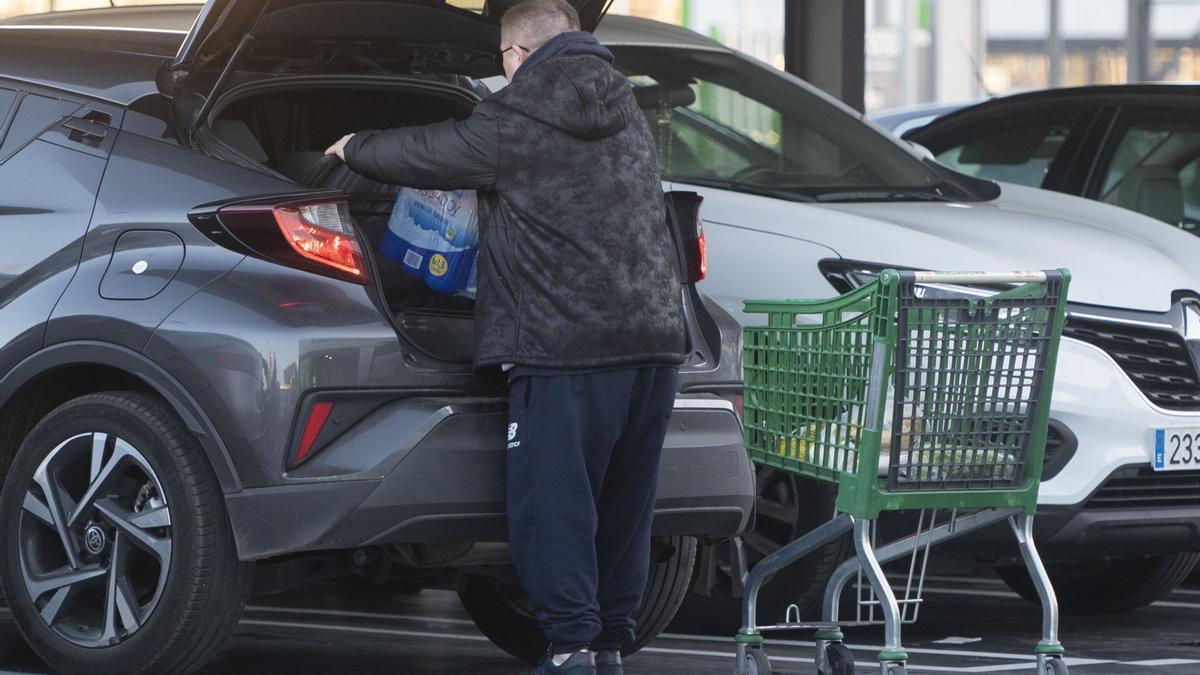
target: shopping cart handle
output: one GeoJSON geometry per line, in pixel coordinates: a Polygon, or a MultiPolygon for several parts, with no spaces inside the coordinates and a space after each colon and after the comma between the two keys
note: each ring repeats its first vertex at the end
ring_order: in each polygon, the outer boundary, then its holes
{"type": "Polygon", "coordinates": [[[917,283],[970,284],[987,284],[1045,282],[1048,276],[1045,271],[979,272],[946,272],[916,271],[911,273],[917,283]]]}

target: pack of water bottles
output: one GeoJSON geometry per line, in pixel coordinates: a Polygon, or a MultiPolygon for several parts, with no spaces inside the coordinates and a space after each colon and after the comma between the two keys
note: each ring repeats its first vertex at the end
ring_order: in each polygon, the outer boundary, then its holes
{"type": "Polygon", "coordinates": [[[397,197],[380,250],[381,255],[399,264],[407,273],[424,280],[427,286],[439,293],[471,297],[475,296],[475,266],[479,240],[477,195],[474,190],[443,191],[403,188],[397,197]]]}

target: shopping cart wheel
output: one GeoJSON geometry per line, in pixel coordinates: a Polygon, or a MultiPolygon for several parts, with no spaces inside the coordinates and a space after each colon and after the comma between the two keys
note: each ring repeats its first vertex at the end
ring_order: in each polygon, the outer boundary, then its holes
{"type": "MultiPolygon", "coordinates": [[[[771,670],[769,660],[765,653],[760,649],[755,648],[747,651],[746,657],[745,672],[749,675],[771,675],[771,670]]],[[[737,675],[736,669],[734,674],[737,675]]]]}
{"type": "Polygon", "coordinates": [[[1046,659],[1046,671],[1047,675],[1068,675],[1069,671],[1066,663],[1060,656],[1046,659]]]}
{"type": "Polygon", "coordinates": [[[905,664],[901,663],[885,663],[886,675],[907,675],[905,664]]]}
{"type": "Polygon", "coordinates": [[[853,675],[855,671],[854,657],[850,649],[843,643],[837,642],[828,644],[825,650],[826,662],[829,668],[828,675],[853,675]]]}

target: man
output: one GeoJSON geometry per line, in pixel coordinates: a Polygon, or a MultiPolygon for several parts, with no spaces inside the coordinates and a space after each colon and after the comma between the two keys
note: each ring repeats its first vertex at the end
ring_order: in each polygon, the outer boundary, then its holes
{"type": "Polygon", "coordinates": [[[535,673],[621,675],[620,647],[634,639],[634,617],[647,581],[651,524],[661,450],[676,391],[677,369],[687,348],[680,291],[666,222],[653,138],[626,79],[611,66],[613,55],[580,27],[576,11],[563,0],[526,0],[502,16],[500,55],[510,85],[479,104],[470,118],[419,127],[360,133],[345,137],[329,149],[359,173],[379,181],[427,189],[478,189],[482,238],[478,266],[476,367],[504,367],[511,383],[506,480],[510,539],[514,563],[551,647],[535,673]]]}

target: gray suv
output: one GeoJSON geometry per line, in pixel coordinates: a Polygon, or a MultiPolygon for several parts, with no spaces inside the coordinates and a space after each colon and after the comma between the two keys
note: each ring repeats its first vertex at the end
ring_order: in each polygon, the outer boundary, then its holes
{"type": "MultiPolygon", "coordinates": [[[[186,672],[199,667],[233,630],[247,596],[344,575],[419,588],[455,589],[484,633],[514,655],[536,658],[545,645],[511,568],[506,547],[503,477],[507,404],[501,375],[472,372],[473,320],[470,300],[437,295],[376,253],[398,188],[368,182],[318,152],[345,130],[421,123],[467,115],[486,90],[479,81],[495,74],[498,2],[476,13],[429,1],[302,1],[211,0],[190,33],[21,26],[0,27],[0,230],[13,238],[0,251],[0,575],[17,627],[53,668],[74,673],[186,672]]],[[[666,445],[654,527],[654,557],[635,650],[665,628],[688,590],[698,540],[734,536],[747,525],[754,503],[753,472],[741,446],[739,331],[734,320],[696,292],[704,252],[695,194],[669,197],[691,345],[666,445]]],[[[602,1],[577,2],[590,28],[600,19],[602,1]]]]}

